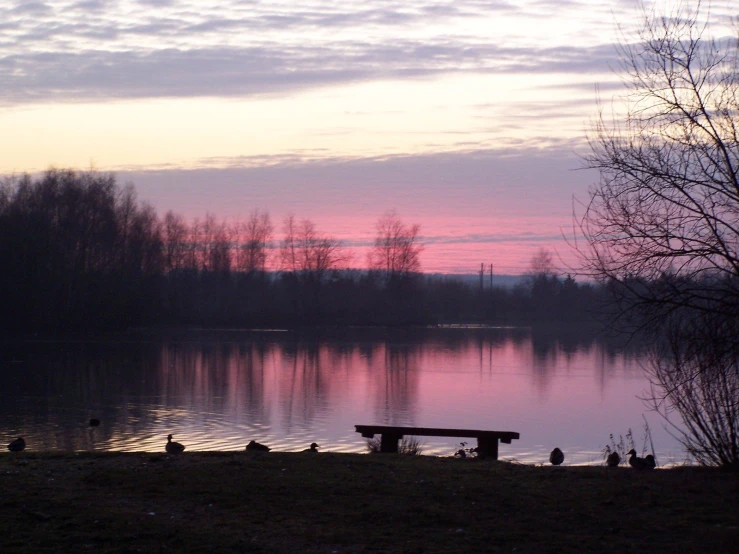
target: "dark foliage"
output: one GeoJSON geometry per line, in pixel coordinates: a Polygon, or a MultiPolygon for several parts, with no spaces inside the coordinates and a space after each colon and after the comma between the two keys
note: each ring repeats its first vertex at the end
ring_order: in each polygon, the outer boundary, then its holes
{"type": "Polygon", "coordinates": [[[3,201],[0,205],[0,304],[3,310],[0,324],[5,330],[35,331],[126,326],[152,317],[163,272],[161,239],[157,218],[152,208],[137,203],[132,188],[119,189],[112,175],[50,170],[36,181],[25,175],[16,183],[4,185],[3,201]]]}

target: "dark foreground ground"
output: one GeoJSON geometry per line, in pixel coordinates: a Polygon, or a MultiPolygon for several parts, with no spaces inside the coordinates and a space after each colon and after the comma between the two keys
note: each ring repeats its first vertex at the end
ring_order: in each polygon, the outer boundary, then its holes
{"type": "Polygon", "coordinates": [[[726,553],[739,551],[739,475],[693,467],[640,473],[629,468],[581,467],[534,467],[508,463],[392,455],[308,454],[186,453],[178,458],[159,454],[0,454],[0,552],[386,552],[615,552],[726,553]]]}

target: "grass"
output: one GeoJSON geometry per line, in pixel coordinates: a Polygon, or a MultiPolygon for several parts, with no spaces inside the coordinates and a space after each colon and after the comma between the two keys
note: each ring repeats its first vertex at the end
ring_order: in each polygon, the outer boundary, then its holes
{"type": "Polygon", "coordinates": [[[171,456],[145,453],[65,454],[38,453],[0,454],[0,536],[2,552],[305,552],[328,553],[369,552],[619,552],[635,549],[646,552],[730,552],[739,541],[739,475],[710,469],[690,467],[640,472],[629,468],[527,466],[519,464],[422,456],[274,453],[264,454],[211,452],[171,456]]]}

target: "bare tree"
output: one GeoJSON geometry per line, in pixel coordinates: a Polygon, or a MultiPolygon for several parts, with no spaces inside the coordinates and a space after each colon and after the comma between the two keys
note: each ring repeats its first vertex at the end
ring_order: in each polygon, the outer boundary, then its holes
{"type": "Polygon", "coordinates": [[[651,364],[656,400],[666,402],[664,414],[676,409],[686,426],[684,443],[708,445],[714,453],[698,455],[699,462],[725,464],[738,462],[736,433],[728,433],[718,442],[704,426],[693,424],[695,413],[706,418],[720,418],[720,428],[733,428],[725,411],[718,410],[712,399],[723,391],[711,388],[719,381],[702,379],[709,367],[729,378],[738,372],[736,342],[728,333],[739,316],[739,119],[739,43],[734,39],[710,40],[709,28],[698,1],[691,8],[683,4],[665,16],[644,12],[644,23],[635,42],[624,42],[621,47],[622,67],[627,91],[622,104],[616,106],[614,120],[599,119],[590,138],[591,150],[584,164],[600,171],[600,182],[590,190],[590,199],[580,224],[588,248],[581,251],[586,269],[615,290],[620,320],[656,334],[655,343],[674,347],[655,351],[651,364]],[[701,337],[686,319],[714,329],[711,334],[701,337]],[[688,386],[676,388],[674,379],[686,379],[688,386]],[[686,363],[698,372],[685,375],[686,363]],[[707,387],[699,397],[694,387],[707,387]],[[728,460],[719,452],[734,452],[728,460]],[[717,356],[725,348],[735,351],[717,356]]]}
{"type": "Polygon", "coordinates": [[[368,268],[384,272],[391,279],[407,276],[412,273],[417,273],[420,269],[420,257],[423,247],[419,241],[420,225],[416,224],[408,226],[404,224],[395,211],[389,211],[379,219],[376,225],[376,235],[374,246],[368,255],[368,268]]]}
{"type": "Polygon", "coordinates": [[[625,123],[609,122],[601,117],[595,128],[585,166],[600,170],[600,183],[594,188],[581,225],[589,246],[585,261],[592,274],[618,281],[629,291],[632,308],[645,308],[658,318],[671,309],[687,305],[724,313],[734,313],[739,297],[736,280],[739,273],[739,135],[736,128],[739,109],[739,68],[737,42],[706,40],[707,26],[700,21],[700,5],[692,12],[683,9],[664,18],[647,15],[637,43],[621,46],[627,86],[625,123]],[[725,294],[719,299],[705,296],[703,287],[643,286],[644,279],[656,283],[667,274],[722,287],[725,294]]]}
{"type": "Polygon", "coordinates": [[[230,231],[228,223],[225,220],[217,225],[210,250],[210,261],[209,266],[214,271],[223,274],[230,272],[232,265],[232,251],[233,237],[230,231]]]}
{"type": "Polygon", "coordinates": [[[236,257],[236,266],[238,270],[248,272],[264,272],[267,265],[269,244],[273,234],[273,227],[268,213],[256,210],[252,213],[247,221],[238,225],[237,235],[239,244],[236,257]]]}
{"type": "Polygon", "coordinates": [[[560,282],[554,262],[552,251],[541,246],[531,258],[524,282],[530,297],[532,314],[538,318],[551,318],[558,312],[557,297],[560,287],[560,282]]]}
{"type": "Polygon", "coordinates": [[[556,277],[556,269],[554,264],[552,252],[548,248],[540,247],[532,257],[529,266],[528,275],[533,276],[542,275],[548,277],[556,277]]]}
{"type": "Polygon", "coordinates": [[[344,250],[339,240],[332,237],[319,234],[313,222],[306,219],[296,224],[294,216],[290,215],[285,219],[284,226],[285,235],[281,245],[280,253],[283,270],[293,272],[305,280],[321,282],[329,271],[338,268],[349,260],[349,256],[344,250]]]}
{"type": "Polygon", "coordinates": [[[35,178],[25,175],[2,187],[0,215],[0,303],[10,315],[7,319],[19,328],[34,329],[93,328],[110,325],[125,325],[152,313],[158,290],[157,278],[163,270],[163,248],[160,223],[152,207],[138,202],[132,186],[120,188],[112,174],[52,168],[35,178]]]}
{"type": "Polygon", "coordinates": [[[202,225],[199,219],[195,217],[186,227],[187,231],[184,252],[184,260],[185,268],[192,270],[200,270],[200,232],[202,225]]]}
{"type": "Polygon", "coordinates": [[[294,215],[291,214],[284,218],[283,227],[284,237],[280,245],[280,264],[283,271],[294,272],[298,271],[299,267],[298,261],[297,226],[294,215]]]}
{"type": "Polygon", "coordinates": [[[128,251],[126,258],[133,272],[149,276],[161,274],[164,267],[163,243],[160,223],[155,210],[151,205],[144,203],[138,206],[130,222],[130,228],[127,234],[127,242],[125,246],[128,251]]]}
{"type": "Polygon", "coordinates": [[[672,423],[671,427],[688,453],[702,465],[715,465],[739,470],[739,367],[739,320],[702,312],[686,313],[681,309],[669,315],[669,322],[656,348],[651,351],[648,369],[653,384],[647,402],[671,424],[671,412],[676,411],[681,417],[683,428],[672,423]]]}
{"type": "Polygon", "coordinates": [[[10,205],[15,183],[16,183],[17,179],[13,176],[0,178],[0,214],[10,205]]]}
{"type": "Polygon", "coordinates": [[[218,273],[227,273],[231,270],[232,260],[231,252],[232,240],[228,225],[225,221],[219,222],[214,214],[207,214],[202,225],[198,225],[197,220],[193,225],[193,233],[199,229],[199,237],[195,241],[199,250],[199,260],[201,269],[218,273]]]}
{"type": "Polygon", "coordinates": [[[165,267],[167,271],[179,270],[185,267],[187,245],[186,244],[188,228],[182,216],[171,211],[166,212],[163,223],[163,232],[165,263],[165,267]]]}

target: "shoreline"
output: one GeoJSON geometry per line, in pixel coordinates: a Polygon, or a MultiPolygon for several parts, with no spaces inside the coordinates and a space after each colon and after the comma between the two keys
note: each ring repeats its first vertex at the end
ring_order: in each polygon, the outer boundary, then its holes
{"type": "Polygon", "coordinates": [[[0,454],[0,481],[3,485],[0,524],[4,552],[74,551],[121,552],[176,550],[188,552],[512,552],[620,552],[638,547],[653,552],[731,552],[739,538],[739,474],[692,466],[653,471],[585,466],[537,466],[499,461],[461,460],[450,457],[321,453],[186,452],[175,457],[164,453],[53,453],[26,452],[0,454]]]}

